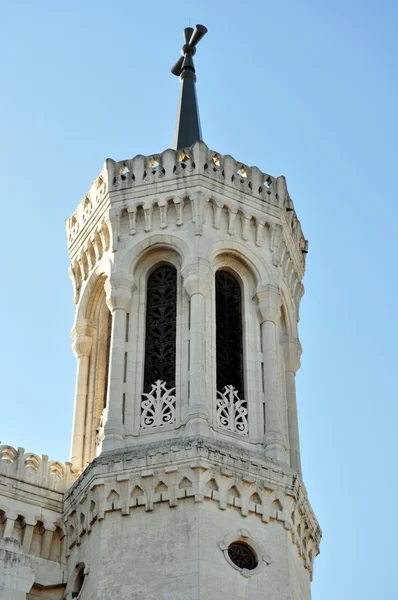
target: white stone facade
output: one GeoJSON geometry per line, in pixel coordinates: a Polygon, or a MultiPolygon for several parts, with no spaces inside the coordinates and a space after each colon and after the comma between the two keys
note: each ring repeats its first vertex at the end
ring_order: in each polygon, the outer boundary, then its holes
{"type": "Polygon", "coordinates": [[[309,600],[314,557],[319,551],[320,531],[302,484],[294,375],[299,367],[301,350],[297,329],[307,246],[283,177],[276,178],[209,150],[202,141],[190,148],[116,163],[108,158],[101,173],[66,224],[76,313],[71,339],[78,363],[70,465],[48,462],[46,457],[27,460],[25,452],[4,446],[0,470],[8,491],[4,498],[0,490],[0,508],[4,523],[0,537],[17,540],[14,563],[26,569],[26,590],[11,590],[11,576],[0,580],[0,598],[30,598],[132,599],[232,599],[309,600]],[[174,265],[177,275],[175,386],[156,379],[144,394],[147,280],[154,268],[161,264],[174,265]],[[215,273],[226,269],[238,279],[242,295],[244,389],[240,394],[230,385],[217,390],[215,288],[215,273]],[[241,541],[252,548],[258,564],[253,570],[237,569],[227,553],[230,542],[241,541]],[[40,574],[48,570],[46,582],[40,574]]]}

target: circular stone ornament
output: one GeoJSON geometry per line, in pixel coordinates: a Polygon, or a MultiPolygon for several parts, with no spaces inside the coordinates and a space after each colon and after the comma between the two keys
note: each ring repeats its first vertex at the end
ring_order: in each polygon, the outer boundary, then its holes
{"type": "Polygon", "coordinates": [[[229,557],[236,566],[241,569],[245,568],[249,570],[253,570],[257,566],[258,562],[256,555],[254,551],[248,544],[237,541],[230,544],[228,548],[228,553],[229,557]]]}
{"type": "Polygon", "coordinates": [[[264,567],[269,565],[271,561],[270,556],[264,553],[263,548],[252,537],[246,529],[241,529],[238,532],[226,535],[224,539],[219,543],[219,547],[223,553],[226,560],[233,568],[239,571],[242,576],[246,577],[250,577],[259,573],[264,567]]]}

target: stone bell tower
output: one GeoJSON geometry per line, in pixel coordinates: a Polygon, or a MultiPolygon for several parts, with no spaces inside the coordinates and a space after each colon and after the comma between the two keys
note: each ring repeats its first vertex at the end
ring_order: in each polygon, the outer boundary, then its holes
{"type": "Polygon", "coordinates": [[[319,552],[320,531],[302,483],[294,374],[299,367],[301,350],[297,329],[307,246],[284,177],[276,177],[208,148],[202,139],[196,97],[193,55],[207,28],[186,28],[182,56],[171,71],[181,79],[181,92],[173,150],[116,162],[107,158],[101,173],[66,224],[76,313],[72,337],[78,364],[71,453],[71,462],[81,475],[64,496],[64,522],[67,544],[68,582],[65,598],[157,600],[242,599],[309,600],[314,558],[319,552]]]}

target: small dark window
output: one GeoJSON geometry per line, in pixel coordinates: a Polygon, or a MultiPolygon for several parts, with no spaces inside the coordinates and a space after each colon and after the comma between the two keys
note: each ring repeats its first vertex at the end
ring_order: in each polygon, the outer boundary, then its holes
{"type": "Polygon", "coordinates": [[[145,354],[144,393],[150,392],[152,386],[158,379],[166,382],[168,388],[173,388],[175,384],[176,354],[176,314],[177,292],[177,271],[172,265],[161,265],[148,277],[147,288],[146,325],[145,354]]]}
{"type": "Polygon", "coordinates": [[[112,331],[112,314],[108,310],[107,317],[107,328],[106,351],[106,355],[105,378],[104,389],[103,406],[106,407],[107,403],[108,379],[109,381],[109,370],[111,337],[112,331]]]}
{"type": "Polygon", "coordinates": [[[227,271],[218,270],[215,277],[216,289],[216,352],[217,374],[217,391],[222,392],[225,386],[233,386],[238,392],[239,398],[244,398],[243,365],[242,315],[241,300],[241,291],[240,284],[234,276],[227,271]]]}
{"type": "Polygon", "coordinates": [[[256,567],[258,563],[256,555],[252,548],[248,545],[242,542],[234,542],[229,545],[228,550],[228,555],[231,560],[238,568],[252,570],[256,567]]]}

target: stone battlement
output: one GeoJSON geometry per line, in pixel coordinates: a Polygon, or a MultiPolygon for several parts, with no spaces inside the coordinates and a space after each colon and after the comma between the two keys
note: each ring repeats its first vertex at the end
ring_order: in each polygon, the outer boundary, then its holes
{"type": "MultiPolygon", "coordinates": [[[[188,179],[195,175],[202,175],[208,179],[248,195],[264,204],[286,209],[289,212],[294,212],[294,207],[286,186],[285,178],[281,176],[276,178],[253,166],[249,166],[236,160],[231,155],[223,155],[209,149],[204,142],[198,141],[190,148],[179,151],[168,149],[161,153],[147,156],[138,155],[131,159],[116,162],[107,158],[100,174],[94,181],[85,197],[79,203],[74,214],[65,222],[68,238],[68,247],[70,248],[91,219],[90,218],[105,198],[108,192],[115,192],[172,181],[174,190],[178,180],[186,184],[188,179]]],[[[302,233],[298,222],[295,227],[302,233]]]]}
{"type": "Polygon", "coordinates": [[[0,445],[0,476],[2,476],[62,493],[66,492],[75,481],[77,474],[72,469],[71,463],[63,463],[49,459],[47,455],[39,455],[29,452],[25,452],[24,448],[17,448],[7,445],[0,445]]]}
{"type": "Polygon", "coordinates": [[[229,155],[222,155],[209,149],[204,142],[197,142],[191,148],[180,151],[168,149],[161,153],[148,156],[138,155],[131,159],[117,162],[111,159],[106,160],[99,176],[92,184],[87,194],[77,207],[75,212],[66,222],[69,246],[71,247],[81,231],[85,228],[96,207],[102,202],[108,192],[125,190],[162,182],[179,180],[185,181],[194,175],[203,175],[212,180],[228,185],[237,190],[248,194],[262,201],[278,206],[283,206],[287,192],[284,178],[275,178],[261,171],[256,167],[250,167],[237,161],[229,155]]]}
{"type": "Polygon", "coordinates": [[[107,251],[114,252],[132,236],[149,235],[157,230],[161,232],[177,228],[192,227],[194,235],[202,235],[204,222],[216,230],[223,228],[223,221],[227,220],[226,233],[233,239],[239,239],[247,243],[254,236],[255,246],[262,246],[268,237],[274,265],[282,267],[289,285],[293,281],[293,293],[297,298],[297,306],[303,292],[300,282],[305,272],[305,259],[308,247],[283,177],[275,177],[237,161],[232,156],[219,154],[211,150],[202,142],[197,142],[190,148],[180,151],[169,149],[160,154],[145,156],[139,155],[131,159],[117,162],[107,159],[99,176],[92,184],[88,193],[78,205],[75,212],[66,222],[69,255],[71,259],[70,275],[74,286],[74,298],[77,303],[82,285],[107,251]],[[210,212],[205,216],[207,204],[211,206],[210,212]],[[204,191],[198,196],[198,186],[204,191]]]}

